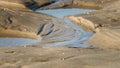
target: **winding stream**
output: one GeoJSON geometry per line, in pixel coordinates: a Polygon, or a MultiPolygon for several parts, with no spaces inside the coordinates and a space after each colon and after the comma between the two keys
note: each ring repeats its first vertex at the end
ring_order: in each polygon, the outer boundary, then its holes
{"type": "MultiPolygon", "coordinates": [[[[64,20],[64,23],[60,23],[58,24],[61,24],[61,28],[60,29],[64,30],[63,31],[62,33],[62,31],[57,33],[62,36],[59,36],[62,38],[57,38],[58,37],[54,36],[54,31],[53,33],[53,34],[52,34],[55,40],[54,42],[50,43],[45,43],[42,45],[51,46],[63,46],[78,47],[88,47],[91,45],[87,42],[93,34],[93,32],[87,32],[83,30],[83,29],[78,26],[74,24],[70,21],[64,18],[65,16],[78,14],[83,13],[92,12],[92,10],[82,9],[78,9],[75,8],[71,9],[62,9],[48,10],[39,10],[35,11],[38,12],[50,15],[58,18],[64,20]],[[62,42],[60,42],[58,41],[58,42],[56,41],[59,40],[60,39],[62,42]],[[55,39],[56,37],[57,39],[55,39]],[[66,26],[68,27],[65,27],[66,26]]],[[[46,41],[48,41],[53,40],[48,37],[47,40],[45,40],[46,41]]],[[[57,24],[55,23],[53,23],[56,24],[57,26],[58,22],[57,24]]],[[[58,28],[54,28],[57,29],[58,29],[58,28]]],[[[44,38],[43,40],[44,42],[44,38]]]]}
{"type": "Polygon", "coordinates": [[[47,36],[44,36],[42,40],[29,39],[23,38],[0,38],[0,46],[14,46],[12,45],[16,46],[31,45],[37,44],[45,46],[63,46],[78,47],[88,47],[90,46],[88,42],[87,42],[93,34],[93,32],[87,32],[82,29],[78,26],[74,24],[68,20],[67,19],[63,19],[64,17],[65,16],[77,14],[89,12],[93,11],[92,10],[78,9],[58,9],[54,10],[39,10],[35,11],[38,12],[46,14],[51,15],[58,18],[63,20],[64,21],[57,22],[53,22],[49,23],[46,25],[44,27],[43,32],[42,30],[40,34],[48,33],[45,35],[47,36]],[[51,25],[52,24],[54,25],[51,25]]]}

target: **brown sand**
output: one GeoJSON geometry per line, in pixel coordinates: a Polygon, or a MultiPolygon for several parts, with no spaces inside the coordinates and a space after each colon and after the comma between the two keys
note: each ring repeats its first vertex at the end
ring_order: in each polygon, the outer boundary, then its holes
{"type": "MultiPolygon", "coordinates": [[[[0,30],[0,37],[13,37],[22,38],[20,37],[25,38],[31,38],[35,39],[39,37],[34,33],[27,32],[23,32],[15,30],[0,30]]],[[[40,36],[39,39],[41,39],[40,36]]]]}
{"type": "Polygon", "coordinates": [[[28,46],[30,47],[1,47],[0,50],[0,68],[82,68],[80,67],[85,68],[119,68],[120,66],[119,62],[120,58],[120,50],[110,49],[102,50],[104,49],[91,49],[75,48],[59,47],[34,47],[28,46]]]}
{"type": "Polygon", "coordinates": [[[95,47],[106,48],[120,48],[120,8],[118,7],[120,4],[120,0],[118,0],[118,1],[107,4],[106,5],[103,9],[95,11],[90,13],[84,14],[80,14],[73,16],[68,17],[71,21],[78,25],[82,26],[83,27],[88,29],[86,30],[90,30],[95,31],[95,32],[94,36],[90,39],[91,44],[95,47]],[[86,21],[88,22],[83,22],[86,21]],[[80,17],[82,18],[79,18],[80,17]]]}
{"type": "MultiPolygon", "coordinates": [[[[93,30],[96,32],[94,36],[90,39],[90,41],[93,46],[93,48],[78,48],[60,47],[48,47],[32,46],[10,47],[0,47],[0,68],[120,68],[120,45],[120,28],[119,30],[120,24],[120,12],[119,8],[120,2],[119,0],[114,3],[109,3],[105,4],[106,6],[102,9],[95,12],[93,12],[89,14],[75,15],[76,19],[78,17],[84,17],[82,18],[89,20],[87,21],[93,22],[94,27],[91,29],[91,27],[84,25],[84,27],[88,28],[93,31],[93,30]]],[[[35,21],[36,19],[37,18],[33,17],[34,19],[30,18],[35,21]]],[[[98,0],[89,0],[95,2],[98,0]]],[[[39,16],[41,18],[39,15],[35,14],[35,16],[39,16]]],[[[26,28],[29,28],[30,24],[29,26],[26,28]]],[[[25,32],[29,32],[31,31],[27,31],[25,32]]],[[[32,14],[32,13],[33,12],[29,13],[32,14]]],[[[73,21],[75,20],[70,20],[73,21]]],[[[31,32],[34,33],[36,32],[31,32]]],[[[23,9],[22,7],[21,9],[23,9]]],[[[43,18],[45,18],[44,16],[43,18]]],[[[75,21],[74,23],[76,23],[75,21]]],[[[78,22],[77,23],[78,25],[78,22]]]]}

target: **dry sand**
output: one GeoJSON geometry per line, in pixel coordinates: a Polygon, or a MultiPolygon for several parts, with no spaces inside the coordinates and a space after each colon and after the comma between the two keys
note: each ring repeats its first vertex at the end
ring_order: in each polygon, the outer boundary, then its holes
{"type": "MultiPolygon", "coordinates": [[[[15,46],[11,47],[0,47],[0,68],[120,68],[120,45],[120,9],[119,11],[120,0],[118,0],[118,1],[110,3],[107,3],[104,7],[104,8],[97,11],[89,14],[75,15],[76,19],[78,17],[82,17],[92,22],[95,26],[92,30],[96,29],[95,33],[96,32],[94,36],[92,37],[90,41],[93,46],[94,47],[88,48],[79,48],[61,47],[55,47],[41,46],[43,47],[37,46],[23,46],[19,47],[15,46]]],[[[94,3],[94,0],[90,0],[93,1],[94,3]]],[[[33,20],[32,17],[31,19],[33,20]]],[[[73,21],[75,20],[70,20],[73,21]]],[[[76,23],[75,21],[74,23],[76,23]]],[[[84,27],[86,27],[85,25],[84,27]]],[[[35,33],[34,31],[33,33],[35,33]]],[[[36,18],[35,19],[36,21],[36,18]]]]}
{"type": "Polygon", "coordinates": [[[91,49],[76,48],[60,47],[34,47],[31,46],[27,47],[1,47],[0,50],[0,68],[119,68],[120,66],[120,50],[114,49],[99,49],[95,48],[91,49]]]}

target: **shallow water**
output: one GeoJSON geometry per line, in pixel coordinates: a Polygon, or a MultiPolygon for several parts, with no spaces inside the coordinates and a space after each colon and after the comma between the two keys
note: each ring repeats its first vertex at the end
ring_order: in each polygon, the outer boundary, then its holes
{"type": "MultiPolygon", "coordinates": [[[[87,32],[83,30],[83,29],[78,26],[74,24],[70,21],[66,19],[64,20],[65,22],[63,26],[67,26],[67,28],[63,27],[60,28],[65,32],[62,32],[62,31],[57,34],[62,36],[59,37],[61,38],[57,38],[56,35],[55,37],[53,33],[53,36],[56,41],[57,42],[52,42],[52,41],[49,43],[44,43],[43,46],[62,46],[77,47],[81,47],[85,48],[86,47],[90,47],[91,46],[88,42],[88,41],[91,37],[93,34],[93,32],[87,32]],[[56,40],[62,40],[60,42],[56,40]],[[60,34],[61,33],[63,34],[60,34]],[[63,41],[64,40],[66,41],[63,41]]],[[[50,36],[47,37],[46,35],[47,41],[48,41],[52,40],[48,37],[50,36]]],[[[45,40],[40,40],[43,41],[45,40]]]]}
{"type": "MultiPolygon", "coordinates": [[[[53,33],[54,38],[58,38],[54,40],[59,40],[59,39],[63,42],[58,42],[46,43],[42,45],[51,46],[63,46],[78,47],[89,47],[90,45],[88,42],[88,41],[91,37],[93,34],[93,32],[87,32],[83,30],[83,29],[78,26],[74,24],[70,21],[64,18],[65,16],[77,14],[89,12],[93,11],[94,10],[79,9],[57,9],[53,10],[38,10],[35,12],[39,12],[53,16],[61,19],[65,21],[64,22],[61,27],[62,30],[66,32],[62,32],[62,31],[58,33],[63,33],[60,35],[69,34],[65,36],[59,36],[62,38],[59,38],[55,37],[53,33]],[[68,28],[65,28],[66,25],[68,28]],[[65,40],[67,41],[62,41],[65,40]],[[72,35],[69,35],[70,34],[72,35]]],[[[51,40],[49,38],[46,39],[51,40]]],[[[58,24],[57,22],[56,24],[58,24]]]]}
{"type": "Polygon", "coordinates": [[[0,38],[0,46],[18,46],[31,45],[35,44],[39,42],[39,40],[32,39],[20,38],[0,38]]]}
{"type": "Polygon", "coordinates": [[[51,15],[58,18],[61,18],[65,16],[78,14],[90,12],[94,11],[93,10],[83,9],[71,8],[73,9],[60,9],[46,10],[36,10],[36,12],[44,13],[45,14],[51,15]]]}
{"type": "Polygon", "coordinates": [[[87,41],[88,41],[93,34],[93,32],[85,32],[83,29],[69,21],[70,20],[64,19],[62,18],[65,16],[77,14],[89,12],[93,11],[92,10],[78,9],[57,9],[55,10],[39,10],[35,11],[38,12],[54,16],[55,17],[62,19],[64,21],[57,22],[53,22],[49,23],[46,25],[45,26],[42,32],[41,30],[41,33],[50,33],[44,37],[43,38],[42,40],[29,39],[23,38],[0,38],[0,46],[18,46],[31,45],[38,44],[39,41],[39,45],[48,46],[63,46],[78,47],[88,47],[90,46],[87,41]],[[50,24],[54,24],[54,27],[51,28],[52,25],[50,24]],[[53,30],[58,30],[56,31],[53,30]]]}

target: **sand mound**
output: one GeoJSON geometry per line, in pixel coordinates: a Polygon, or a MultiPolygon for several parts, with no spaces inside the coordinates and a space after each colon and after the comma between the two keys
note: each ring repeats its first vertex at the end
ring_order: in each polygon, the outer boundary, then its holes
{"type": "Polygon", "coordinates": [[[94,31],[95,31],[95,27],[94,23],[93,23],[90,21],[81,17],[80,17],[71,16],[67,18],[73,22],[73,23],[78,25],[85,29],[87,31],[91,31],[89,30],[94,31]]]}

